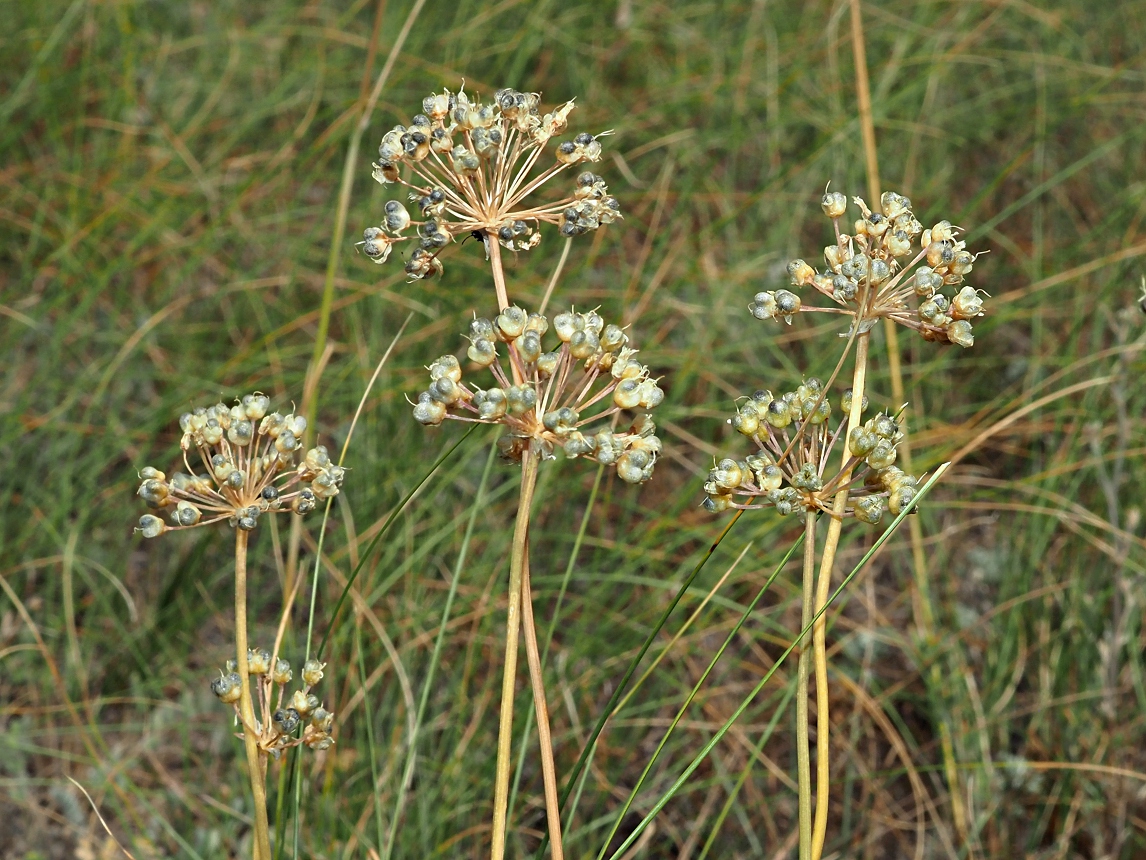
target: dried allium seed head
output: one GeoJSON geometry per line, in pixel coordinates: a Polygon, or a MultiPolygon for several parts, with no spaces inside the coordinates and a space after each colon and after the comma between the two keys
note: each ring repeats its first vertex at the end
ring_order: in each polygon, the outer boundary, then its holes
{"type": "Polygon", "coordinates": [[[966,250],[959,228],[944,219],[925,230],[914,216],[909,199],[892,191],[881,194],[882,213],[871,211],[863,199],[853,198],[862,216],[854,221],[852,234],[840,232],[840,220],[846,212],[846,198],[838,192],[826,192],[820,202],[825,214],[835,222],[837,242],[824,249],[827,272],[820,274],[803,260],[793,260],[787,267],[792,287],[811,287],[834,303],[835,307],[815,307],[786,290],[758,292],[748,309],[759,320],[781,318],[790,323],[796,313],[832,312],[851,316],[853,331],[867,332],[880,316],[917,330],[925,340],[954,343],[967,347],[973,343],[970,325],[956,325],[984,313],[980,291],[963,285],[952,298],[941,295],[943,287],[959,287],[972,270],[976,255],[966,250]]]}
{"type": "Polygon", "coordinates": [[[581,132],[555,146],[553,160],[547,162],[542,154],[552,138],[565,132],[575,104],[571,101],[542,114],[538,95],[506,88],[497,91],[491,104],[473,100],[464,91],[433,94],[423,99],[422,112],[413,118],[409,126],[398,125],[383,135],[372,174],[379,183],[404,185],[421,212],[422,221],[414,221],[401,203],[393,199],[385,204],[382,225],[365,230],[361,244],[364,253],[376,262],[385,262],[396,243],[417,239],[417,246],[407,258],[405,270],[413,280],[442,274],[438,253],[457,238],[473,235],[516,252],[530,250],[540,242],[539,224],[554,224],[566,238],[590,232],[621,217],[619,202],[609,194],[602,178],[591,172],[580,173],[570,193],[539,201],[540,191],[568,167],[601,160],[602,138],[611,132],[581,132]],[[417,227],[416,236],[406,233],[411,226],[417,227]]]}
{"type": "Polygon", "coordinates": [[[742,461],[727,458],[719,461],[710,472],[704,487],[707,498],[703,506],[711,512],[768,506],[783,515],[812,510],[832,511],[835,495],[843,484],[849,486],[849,511],[862,521],[877,523],[885,506],[897,514],[914,496],[916,480],[895,467],[896,445],[902,435],[893,417],[880,412],[848,436],[850,455],[862,461],[854,476],[868,478],[862,489],[844,481],[842,468],[833,475],[823,473],[830,453],[843,434],[851,404],[851,391],[845,391],[842,400],[844,416],[837,422],[832,422],[832,403],[822,382],[814,377],[805,379],[795,390],[775,396],[769,390],[758,391],[741,404],[729,422],[740,434],[753,440],[757,450],[742,461]]]}
{"type": "Polygon", "coordinates": [[[445,355],[430,365],[431,384],[414,402],[414,418],[424,425],[437,425],[446,419],[503,424],[509,432],[499,443],[504,459],[518,461],[527,449],[548,458],[558,446],[570,457],[589,457],[617,469],[618,476],[629,483],[641,483],[650,478],[661,448],[649,413],[663,402],[664,392],[628,345],[628,335],[619,326],[609,325],[594,311],[557,313],[552,320],[511,305],[493,319],[476,319],[470,323],[468,357],[474,365],[491,370],[493,386],[484,389],[466,381],[456,357],[445,355]],[[639,412],[628,431],[585,432],[587,425],[604,421],[624,409],[639,412]],[[556,341],[546,348],[546,335],[556,341]]]}
{"type": "Polygon", "coordinates": [[[253,531],[263,514],[290,511],[302,514],[314,509],[316,502],[338,495],[345,475],[344,468],[331,463],[324,447],[313,448],[298,462],[306,421],[302,415],[269,413],[269,398],[258,392],[244,396],[236,406],[215,405],[197,408],[181,416],[183,464],[190,474],[175,472],[170,476],[149,466],[142,470],[138,494],[150,507],[168,512],[170,525],[151,513],[140,518],[138,530],[149,539],[165,532],[225,521],[235,528],[253,531]],[[197,457],[204,474],[195,474],[189,458],[197,457]]]}

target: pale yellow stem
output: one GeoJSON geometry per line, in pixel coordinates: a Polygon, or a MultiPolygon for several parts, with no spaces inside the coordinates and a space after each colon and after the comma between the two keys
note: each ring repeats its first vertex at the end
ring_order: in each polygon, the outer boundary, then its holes
{"type": "Polygon", "coordinates": [[[812,850],[812,807],[809,738],[808,680],[811,657],[807,637],[803,632],[811,623],[813,615],[815,563],[815,522],[817,514],[814,509],[805,512],[805,536],[803,560],[801,618],[796,700],[797,769],[798,777],[798,808],[799,860],[808,860],[812,850]]]}
{"type": "Polygon", "coordinates": [[[491,847],[491,860],[503,860],[505,854],[508,799],[511,764],[513,716],[518,644],[521,621],[522,588],[527,546],[530,509],[537,476],[538,457],[531,451],[525,450],[522,460],[522,476],[517,516],[511,553],[507,608],[506,645],[500,710],[491,847]]]}
{"type": "Polygon", "coordinates": [[[485,240],[487,245],[499,310],[504,310],[509,306],[509,302],[499,244],[496,236],[487,231],[485,240]]]}
{"type": "Polygon", "coordinates": [[[813,631],[813,645],[816,675],[817,717],[817,782],[815,820],[813,832],[811,858],[817,860],[821,856],[826,835],[830,773],[830,720],[827,678],[826,633],[827,613],[822,611],[827,604],[830,595],[832,574],[848,497],[847,485],[852,474],[850,444],[851,430],[860,425],[863,399],[866,385],[866,369],[868,350],[868,333],[857,334],[855,365],[853,376],[851,404],[843,454],[844,471],[840,483],[841,488],[835,497],[818,576],[815,599],[815,610],[819,615],[813,631]]]}
{"type": "Polygon", "coordinates": [[[254,860],[271,860],[265,781],[265,773],[255,730],[255,718],[249,680],[246,595],[247,551],[247,532],[236,528],[235,573],[235,623],[236,665],[240,680],[240,714],[243,727],[243,736],[254,806],[253,814],[255,829],[253,852],[254,860]]]}

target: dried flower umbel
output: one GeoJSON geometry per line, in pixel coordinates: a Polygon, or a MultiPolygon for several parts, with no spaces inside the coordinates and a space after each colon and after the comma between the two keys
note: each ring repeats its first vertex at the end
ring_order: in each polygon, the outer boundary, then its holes
{"type": "MultiPolygon", "coordinates": [[[[260,718],[247,728],[255,734],[259,751],[277,759],[284,750],[301,745],[317,751],[328,749],[334,743],[331,733],[334,715],[323,707],[319,699],[310,690],[322,680],[325,664],[313,659],[307,660],[301,673],[303,684],[288,699],[285,688],[293,680],[293,672],[287,660],[274,657],[268,650],[248,649],[246,662],[249,676],[255,679],[260,718]],[[301,725],[301,733],[295,734],[301,725]]],[[[222,702],[232,705],[240,722],[245,723],[240,711],[241,681],[236,661],[227,661],[226,667],[211,684],[212,691],[222,702]]]]}
{"type": "Polygon", "coordinates": [[[851,390],[844,392],[842,402],[844,416],[832,430],[831,403],[819,378],[808,378],[795,390],[774,397],[770,391],[758,391],[741,405],[729,424],[756,443],[757,451],[741,460],[723,459],[710,471],[706,485],[705,509],[712,511],[773,507],[782,515],[807,512],[833,512],[836,494],[846,486],[849,500],[843,514],[873,525],[879,523],[886,509],[896,516],[915,497],[917,480],[894,465],[897,457],[896,445],[903,436],[893,417],[880,413],[854,429],[849,438],[850,455],[831,476],[825,476],[830,456],[845,428],[851,407],[851,390]]]}
{"type": "Polygon", "coordinates": [[[548,223],[558,226],[561,235],[569,238],[589,232],[620,217],[620,203],[609,194],[603,179],[592,172],[580,172],[570,193],[544,201],[533,199],[544,186],[568,168],[601,159],[601,134],[582,132],[556,146],[550,161],[543,154],[553,137],[565,132],[574,103],[570,101],[542,115],[539,94],[498,89],[491,103],[482,104],[462,91],[432,94],[423,100],[423,113],[414,116],[408,125],[397,125],[383,137],[373,175],[382,185],[397,184],[408,188],[413,216],[401,200],[393,199],[385,203],[382,224],[364,231],[363,252],[380,264],[386,260],[395,244],[408,241],[416,244],[404,267],[412,279],[442,274],[441,251],[458,237],[476,236],[492,254],[491,242],[512,251],[532,250],[540,241],[539,224],[548,223]]]}
{"type": "Polygon", "coordinates": [[[949,297],[942,294],[943,287],[958,287],[972,270],[976,258],[957,237],[960,231],[944,219],[925,230],[912,212],[910,199],[891,191],[881,194],[882,213],[872,212],[861,198],[853,198],[861,213],[850,236],[839,229],[847,208],[846,199],[840,192],[825,192],[821,203],[824,213],[832,219],[838,241],[824,249],[827,271],[821,274],[803,260],[793,260],[787,267],[793,287],[811,286],[838,305],[832,308],[805,305],[800,296],[788,290],[758,292],[749,308],[757,319],[783,318],[788,323],[796,313],[819,312],[840,313],[852,316],[862,332],[869,330],[878,318],[885,317],[919,332],[925,340],[954,343],[969,348],[974,342],[971,320],[985,313],[981,292],[964,285],[949,297]]]}
{"type": "Polygon", "coordinates": [[[614,468],[619,478],[630,483],[642,483],[651,477],[661,447],[650,412],[663,401],[663,392],[634,354],[623,329],[606,323],[596,312],[555,314],[552,327],[558,342],[547,352],[542,342],[551,327],[548,318],[512,305],[492,320],[481,318],[470,322],[468,358],[476,365],[490,369],[496,385],[483,389],[464,381],[460,363],[454,355],[444,355],[430,366],[431,385],[419,395],[413,414],[422,425],[439,425],[445,418],[504,425],[509,432],[498,442],[505,459],[519,462],[526,450],[547,459],[559,447],[570,457],[587,457],[614,468]],[[627,431],[617,432],[606,420],[624,410],[636,410],[640,413],[627,431]],[[498,347],[504,347],[509,371],[502,364],[498,347]]]}
{"type": "Polygon", "coordinates": [[[255,529],[262,514],[286,512],[305,514],[313,510],[318,502],[337,495],[345,474],[343,468],[332,463],[324,445],[311,448],[303,454],[301,441],[306,428],[306,418],[292,414],[268,413],[269,398],[257,393],[244,396],[239,404],[231,407],[221,404],[196,409],[181,416],[183,462],[188,472],[174,472],[169,479],[164,472],[149,466],[140,471],[141,483],[137,493],[152,508],[169,512],[170,524],[151,513],[140,518],[138,530],[148,539],[169,531],[191,528],[222,521],[245,532],[255,529]],[[189,462],[188,452],[197,453],[204,473],[199,475],[189,462]]]}

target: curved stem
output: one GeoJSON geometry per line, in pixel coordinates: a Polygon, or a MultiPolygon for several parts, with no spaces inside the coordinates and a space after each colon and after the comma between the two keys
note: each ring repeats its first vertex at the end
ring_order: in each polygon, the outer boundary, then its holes
{"type": "MultiPolygon", "coordinates": [[[[801,638],[797,677],[796,700],[797,711],[796,722],[799,819],[799,860],[808,860],[812,850],[812,808],[809,739],[808,681],[811,656],[806,635],[801,638]]],[[[814,509],[805,512],[805,535],[803,561],[801,618],[801,631],[805,630],[812,624],[813,614],[815,564],[815,524],[817,513],[814,509]]]]}
{"type": "Polygon", "coordinates": [[[255,835],[253,855],[256,860],[270,860],[271,856],[265,784],[265,774],[255,731],[255,718],[250,686],[249,669],[247,657],[248,647],[246,615],[247,532],[236,528],[235,571],[235,621],[236,665],[241,681],[240,711],[250,784],[254,801],[254,811],[255,835]]]}
{"type": "Polygon", "coordinates": [[[563,850],[556,770],[541,662],[533,613],[527,550],[525,558],[522,592],[522,612],[527,658],[530,674],[537,724],[544,786],[545,802],[552,860],[563,860],[563,850]]]}
{"type": "Polygon", "coordinates": [[[526,449],[522,458],[522,476],[518,509],[511,553],[507,610],[506,645],[501,698],[492,831],[491,860],[504,860],[506,839],[506,822],[511,764],[513,713],[519,633],[521,621],[521,597],[527,547],[530,508],[537,477],[538,459],[532,451],[526,449]]]}
{"type": "Polygon", "coordinates": [[[848,486],[854,466],[850,449],[850,430],[860,425],[865,387],[869,335],[865,332],[857,336],[850,411],[843,453],[843,474],[840,480],[840,489],[836,494],[817,581],[815,599],[816,624],[813,631],[817,705],[817,781],[816,804],[811,856],[815,860],[821,856],[826,835],[830,773],[830,722],[827,678],[826,629],[827,614],[823,611],[828,603],[831,587],[831,577],[847,504],[848,486]]]}

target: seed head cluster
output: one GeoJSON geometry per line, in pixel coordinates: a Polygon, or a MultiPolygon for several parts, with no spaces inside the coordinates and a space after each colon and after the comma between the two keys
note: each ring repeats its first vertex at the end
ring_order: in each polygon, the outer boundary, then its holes
{"type": "Polygon", "coordinates": [[[851,407],[851,390],[845,391],[841,403],[844,416],[833,430],[831,403],[820,379],[809,378],[794,390],[775,397],[770,391],[758,391],[740,406],[728,423],[755,443],[758,450],[741,460],[723,459],[710,471],[705,487],[705,509],[715,512],[771,506],[783,515],[812,510],[830,511],[846,470],[851,470],[847,514],[869,524],[878,524],[886,509],[896,516],[914,497],[918,481],[895,466],[896,446],[902,435],[895,420],[882,412],[854,429],[848,440],[852,456],[833,476],[824,477],[830,454],[844,430],[851,407]]]}
{"type": "Polygon", "coordinates": [[[630,483],[642,483],[651,477],[661,446],[650,412],[663,401],[664,393],[628,345],[628,335],[617,325],[607,325],[596,311],[559,313],[553,317],[552,330],[558,341],[547,350],[542,342],[551,328],[547,317],[511,305],[494,319],[475,319],[470,325],[467,356],[474,365],[490,369],[495,385],[484,389],[463,381],[462,367],[455,355],[444,355],[429,366],[431,383],[414,404],[414,418],[424,425],[438,425],[447,418],[506,426],[508,433],[498,443],[505,459],[518,462],[527,449],[547,458],[559,447],[570,457],[586,456],[615,469],[619,478],[630,483]],[[608,419],[628,409],[638,413],[628,430],[619,433],[608,419]]]}
{"type": "Polygon", "coordinates": [[[919,332],[925,340],[954,343],[966,348],[974,343],[971,320],[984,314],[984,303],[979,291],[964,285],[949,297],[942,294],[943,287],[959,287],[977,259],[957,237],[960,231],[944,219],[926,230],[914,216],[909,199],[890,190],[881,196],[882,213],[872,212],[861,198],[852,198],[861,211],[850,235],[840,230],[847,207],[846,197],[840,192],[826,192],[821,200],[823,212],[832,220],[838,241],[824,250],[828,270],[821,274],[803,260],[793,260],[787,267],[793,287],[811,286],[838,306],[830,308],[805,305],[799,295],[788,290],[758,292],[749,308],[757,319],[783,318],[787,322],[799,312],[823,312],[849,314],[860,332],[869,330],[878,318],[885,317],[919,332]]]}
{"type": "MultiPolygon", "coordinates": [[[[264,649],[252,648],[247,653],[248,671],[256,691],[260,717],[251,728],[256,737],[259,749],[277,759],[284,750],[302,744],[316,751],[328,749],[334,742],[331,735],[334,714],[322,707],[319,699],[310,690],[323,679],[325,664],[312,659],[306,661],[301,673],[303,685],[287,699],[284,691],[293,678],[292,668],[286,660],[273,658],[271,653],[264,649]],[[299,725],[303,725],[302,734],[296,735],[299,725]]],[[[218,678],[211,683],[212,692],[224,703],[233,705],[237,719],[242,720],[239,706],[242,679],[233,660],[229,660],[218,678]]]]}
{"type": "Polygon", "coordinates": [[[545,222],[559,226],[560,235],[573,238],[620,218],[620,206],[599,175],[586,171],[579,173],[570,194],[543,202],[532,198],[542,187],[571,166],[600,160],[602,148],[598,135],[583,132],[557,146],[551,161],[543,161],[543,152],[553,137],[565,132],[574,103],[570,101],[542,115],[539,94],[499,89],[490,104],[471,100],[464,91],[431,94],[423,100],[423,112],[414,116],[408,125],[397,125],[383,136],[373,177],[383,185],[396,184],[407,187],[414,214],[397,198],[385,203],[382,225],[364,230],[363,253],[380,263],[386,260],[395,244],[406,241],[417,243],[404,266],[409,277],[419,279],[442,274],[441,251],[458,237],[473,235],[485,242],[494,241],[511,251],[530,250],[540,242],[539,224],[545,222]]]}
{"type": "Polygon", "coordinates": [[[176,472],[170,476],[150,466],[141,469],[138,493],[151,508],[168,512],[170,523],[151,513],[140,518],[138,530],[148,539],[169,531],[226,521],[234,528],[254,530],[262,514],[288,512],[304,515],[314,509],[318,502],[338,495],[344,476],[344,469],[332,462],[324,445],[302,451],[302,439],[307,425],[304,416],[269,412],[269,399],[261,393],[245,395],[237,405],[229,407],[223,404],[197,408],[180,417],[182,458],[187,472],[176,472]],[[188,460],[189,451],[197,454],[204,473],[198,474],[188,460]]]}

